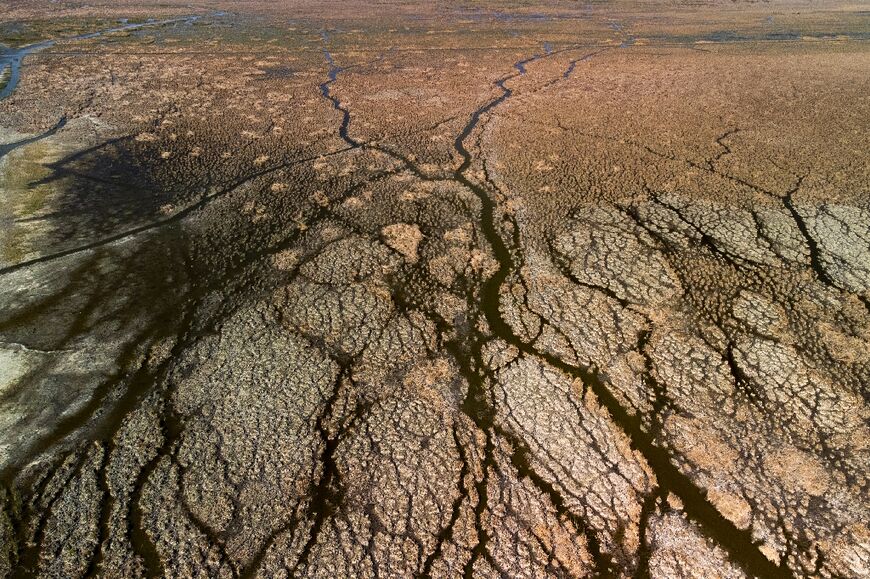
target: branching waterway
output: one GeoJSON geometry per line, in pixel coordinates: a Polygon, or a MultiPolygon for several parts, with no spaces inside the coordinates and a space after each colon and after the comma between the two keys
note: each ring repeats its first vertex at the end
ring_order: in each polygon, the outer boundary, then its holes
{"type": "MultiPolygon", "coordinates": [[[[861,463],[867,356],[867,210],[853,194],[864,184],[842,168],[859,166],[861,136],[848,130],[831,137],[811,131],[815,114],[843,127],[859,115],[861,48],[850,43],[731,47],[729,43],[777,32],[770,21],[723,36],[729,18],[684,27],[683,37],[654,37],[665,20],[588,6],[566,14],[495,14],[473,9],[446,28],[442,11],[417,20],[317,20],[236,16],[224,26],[188,27],[75,51],[80,71],[109,70],[112,81],[89,90],[85,72],[74,80],[82,90],[21,94],[27,61],[38,51],[142,27],[192,23],[195,17],[139,22],[5,51],[0,64],[13,141],[0,146],[0,185],[12,209],[1,239],[0,295],[9,305],[0,317],[0,576],[166,576],[665,577],[717,573],[727,577],[846,576],[864,561],[861,463]],[[809,134],[839,144],[838,156],[809,155],[804,149],[809,134]],[[758,94],[765,95],[764,123],[758,123],[758,94]]],[[[38,66],[40,80],[64,75],[48,52],[38,66]]]]}
{"type": "MultiPolygon", "coordinates": [[[[468,177],[469,170],[475,159],[464,143],[477,126],[482,115],[491,113],[513,95],[513,90],[506,85],[510,80],[524,74],[526,65],[541,57],[536,55],[519,61],[513,65],[518,72],[495,82],[502,94],[477,109],[454,142],[455,148],[463,160],[455,174],[455,179],[476,194],[481,203],[480,221],[479,225],[499,265],[497,272],[484,282],[480,291],[480,306],[494,336],[517,348],[520,352],[537,357],[588,385],[607,409],[613,421],[623,430],[651,467],[662,490],[672,492],[682,500],[690,517],[698,522],[709,536],[727,549],[731,557],[752,575],[768,577],[788,577],[792,575],[787,568],[775,565],[758,550],[749,532],[739,530],[716,510],[697,486],[671,462],[669,452],[658,444],[642,426],[640,418],[623,407],[609,389],[607,377],[594,369],[570,364],[551,354],[540,351],[519,337],[502,316],[500,309],[502,287],[513,270],[514,259],[503,239],[496,222],[497,207],[488,191],[468,177]]],[[[476,400],[486,400],[489,396],[479,395],[476,400]]],[[[479,349],[474,357],[480,358],[479,349]]]]}

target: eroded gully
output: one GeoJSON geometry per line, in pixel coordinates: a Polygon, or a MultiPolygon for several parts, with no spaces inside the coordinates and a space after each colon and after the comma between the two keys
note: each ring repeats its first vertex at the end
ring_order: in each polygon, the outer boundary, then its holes
{"type": "MultiPolygon", "coordinates": [[[[454,141],[454,149],[463,160],[451,178],[473,192],[481,203],[479,229],[489,245],[498,264],[498,270],[481,284],[478,307],[489,326],[491,333],[524,354],[536,357],[585,384],[607,410],[612,420],[628,437],[633,448],[640,452],[655,475],[658,486],[657,495],[674,494],[682,501],[686,514],[699,525],[704,533],[728,553],[731,559],[751,575],[765,577],[793,577],[791,572],[785,565],[776,565],[764,556],[752,538],[750,529],[741,530],[719,512],[706,497],[706,492],[675,466],[667,449],[656,442],[655,437],[644,428],[643,417],[624,407],[610,389],[608,376],[593,368],[577,364],[568,364],[557,356],[541,351],[519,337],[502,316],[499,308],[501,288],[513,270],[513,259],[510,250],[499,232],[495,221],[496,203],[485,188],[471,180],[468,174],[475,157],[465,146],[466,141],[479,125],[481,118],[501,105],[514,94],[507,82],[524,75],[528,64],[565,51],[558,49],[519,60],[511,66],[516,72],[498,79],[493,85],[502,93],[475,110],[454,141]]],[[[481,356],[482,340],[473,339],[467,344],[454,344],[449,349],[457,359],[469,384],[469,392],[462,409],[486,434],[487,442],[485,454],[489,455],[494,444],[493,436],[507,437],[507,442],[513,446],[522,445],[521,441],[503,429],[494,427],[494,411],[487,399],[486,389],[478,372],[482,371],[481,356]]],[[[330,67],[327,81],[320,85],[321,92],[343,116],[339,134],[351,148],[366,146],[348,135],[351,113],[329,89],[344,69],[335,64],[329,51],[324,48],[323,52],[330,67]]],[[[480,558],[490,560],[486,552],[487,534],[477,520],[478,542],[465,569],[465,576],[473,575],[473,563],[480,558]]],[[[487,472],[476,485],[479,499],[474,515],[479,518],[485,505],[487,472]]],[[[611,562],[605,554],[593,553],[598,573],[612,571],[611,562]]],[[[563,78],[568,78],[577,64],[597,54],[593,53],[571,62],[563,78]]],[[[401,157],[407,168],[414,170],[413,163],[401,157]]],[[[484,470],[492,466],[485,458],[484,470]]]]}
{"type": "MultiPolygon", "coordinates": [[[[476,109],[454,142],[454,148],[463,160],[453,175],[453,179],[473,192],[481,203],[479,229],[491,248],[498,265],[497,272],[481,282],[478,307],[488,324],[493,336],[511,345],[524,354],[534,356],[586,384],[607,409],[613,421],[630,439],[633,447],[640,451],[655,474],[661,492],[672,492],[682,500],[687,514],[741,566],[752,575],[768,577],[787,577],[792,575],[787,568],[774,565],[759,551],[748,530],[740,530],[718,512],[707,499],[703,490],[698,487],[672,463],[668,451],[656,443],[653,436],[645,431],[640,417],[627,410],[610,391],[607,377],[592,368],[569,364],[550,354],[538,351],[533,345],[522,340],[502,317],[499,307],[501,288],[514,269],[511,252],[498,230],[496,223],[496,203],[486,189],[472,181],[468,175],[475,156],[466,148],[465,142],[478,126],[482,116],[504,103],[513,93],[507,82],[525,73],[525,64],[542,57],[536,56],[516,62],[513,67],[517,72],[494,82],[502,93],[476,109]]],[[[452,351],[466,367],[464,374],[477,377],[469,381],[468,413],[481,415],[479,406],[488,406],[480,373],[482,369],[481,350],[484,340],[474,339],[452,351]]],[[[339,134],[352,149],[364,145],[347,134],[351,115],[338,98],[330,94],[330,86],[343,69],[334,64],[328,51],[324,50],[330,68],[328,81],[320,85],[322,96],[332,102],[335,109],[344,113],[339,134]]],[[[492,437],[509,435],[493,425],[494,412],[490,407],[482,416],[489,447],[494,443],[492,437]]],[[[480,555],[486,558],[485,547],[486,541],[484,537],[475,549],[477,554],[466,568],[466,575],[473,571],[471,565],[480,555]]],[[[477,492],[485,498],[485,484],[478,483],[477,492]]],[[[510,435],[508,441],[515,447],[521,442],[510,435]]],[[[477,517],[481,515],[485,502],[475,509],[477,517]]],[[[514,460],[515,466],[522,466],[520,460],[514,460]]]]}
{"type": "Polygon", "coordinates": [[[474,192],[481,204],[479,229],[487,241],[498,264],[498,270],[482,283],[480,291],[480,307],[494,337],[501,339],[524,354],[536,357],[587,385],[608,411],[612,420],[629,438],[633,447],[640,452],[654,473],[661,492],[670,492],[680,498],[689,517],[701,526],[702,530],[729,554],[730,558],[751,575],[766,577],[792,577],[787,567],[774,564],[761,553],[749,530],[740,530],[716,509],[706,497],[706,493],[672,463],[668,450],[662,446],[644,429],[641,416],[630,411],[622,405],[610,389],[607,376],[593,368],[569,364],[556,356],[539,350],[519,337],[501,315],[499,305],[502,285],[513,270],[512,256],[496,225],[495,218],[496,208],[494,200],[487,191],[468,177],[468,172],[474,160],[472,153],[465,147],[465,142],[477,126],[482,116],[502,104],[512,96],[513,91],[505,83],[525,73],[524,65],[540,57],[518,61],[513,67],[518,71],[494,82],[501,94],[475,110],[454,143],[454,148],[463,160],[453,175],[455,180],[474,192]]]}

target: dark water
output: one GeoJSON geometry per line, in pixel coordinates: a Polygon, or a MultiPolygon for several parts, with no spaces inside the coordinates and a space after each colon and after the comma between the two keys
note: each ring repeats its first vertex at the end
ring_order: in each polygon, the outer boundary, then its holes
{"type": "MultiPolygon", "coordinates": [[[[346,69],[336,64],[328,48],[325,45],[322,50],[325,59],[329,66],[327,81],[319,85],[321,95],[332,103],[334,109],[342,113],[343,117],[339,130],[340,137],[351,147],[357,147],[362,144],[349,136],[348,129],[350,122],[350,113],[337,97],[331,94],[331,86],[336,80],[339,74],[346,69]]],[[[324,45],[328,40],[328,35],[322,31],[321,36],[324,40],[324,45]]]]}

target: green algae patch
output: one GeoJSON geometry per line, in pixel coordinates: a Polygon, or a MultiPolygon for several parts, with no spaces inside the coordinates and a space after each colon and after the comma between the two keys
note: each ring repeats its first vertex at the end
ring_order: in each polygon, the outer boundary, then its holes
{"type": "Polygon", "coordinates": [[[47,141],[40,141],[10,152],[0,163],[0,200],[4,206],[8,208],[4,218],[10,221],[0,234],[0,259],[6,263],[15,263],[30,255],[43,231],[45,225],[39,221],[30,222],[30,219],[50,211],[55,188],[49,183],[41,181],[52,174],[47,165],[60,157],[61,149],[47,141]]]}

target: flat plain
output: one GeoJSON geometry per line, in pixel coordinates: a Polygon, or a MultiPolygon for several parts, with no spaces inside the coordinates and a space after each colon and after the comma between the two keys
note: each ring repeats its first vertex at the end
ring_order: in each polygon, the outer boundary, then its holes
{"type": "Polygon", "coordinates": [[[179,2],[20,0],[0,7],[0,577],[868,577],[870,566],[870,13],[862,2],[741,1],[441,2],[179,2]]]}

